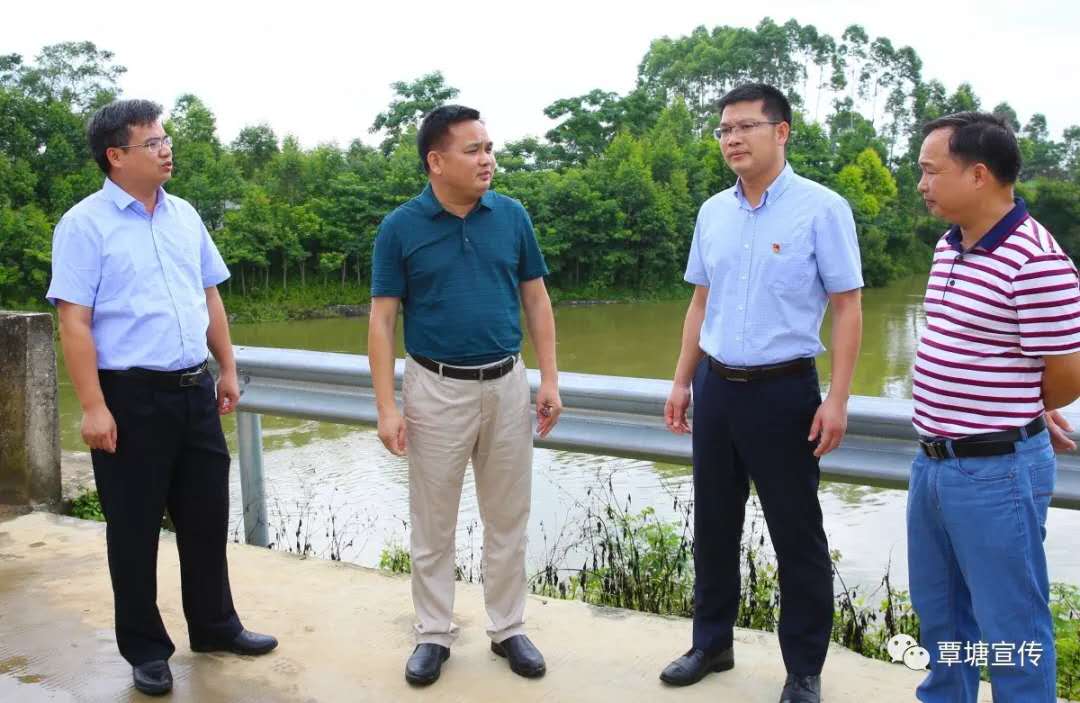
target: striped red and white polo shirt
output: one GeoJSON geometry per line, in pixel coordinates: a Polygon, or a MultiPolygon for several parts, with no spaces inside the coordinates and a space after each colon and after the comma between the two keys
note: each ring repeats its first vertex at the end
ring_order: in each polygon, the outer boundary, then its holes
{"type": "Polygon", "coordinates": [[[962,251],[960,227],[954,226],[942,237],[936,248],[924,303],[927,324],[919,341],[913,375],[914,425],[920,434],[954,438],[1020,427],[1044,413],[1041,390],[1044,365],[1042,357],[1080,351],[1080,284],[1076,267],[1047,230],[1029,215],[1022,200],[1018,199],[1016,206],[969,251],[962,251]]]}

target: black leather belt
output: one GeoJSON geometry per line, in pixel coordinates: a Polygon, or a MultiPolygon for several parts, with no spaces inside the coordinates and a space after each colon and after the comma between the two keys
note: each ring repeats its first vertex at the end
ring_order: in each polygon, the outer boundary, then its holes
{"type": "Polygon", "coordinates": [[[919,441],[920,447],[927,456],[935,459],[988,457],[1005,455],[1015,453],[1015,443],[1040,433],[1046,429],[1045,418],[1041,415],[1022,428],[969,436],[958,439],[937,438],[919,441]],[[951,455],[949,450],[950,444],[952,449],[951,455]]]}
{"type": "Polygon", "coordinates": [[[709,356],[710,369],[724,379],[729,381],[746,382],[791,375],[810,370],[815,367],[815,361],[813,357],[807,357],[777,364],[746,367],[730,367],[709,356]]]}
{"type": "Polygon", "coordinates": [[[138,367],[125,370],[100,370],[99,374],[103,376],[135,381],[164,390],[171,390],[198,387],[204,375],[209,374],[208,365],[205,361],[201,364],[191,368],[168,372],[139,368],[138,367]]]}
{"type": "Polygon", "coordinates": [[[511,356],[499,362],[484,367],[459,367],[445,364],[426,357],[410,354],[411,358],[423,367],[448,378],[460,380],[472,380],[481,381],[497,379],[509,373],[515,367],[517,360],[517,355],[511,356]]]}

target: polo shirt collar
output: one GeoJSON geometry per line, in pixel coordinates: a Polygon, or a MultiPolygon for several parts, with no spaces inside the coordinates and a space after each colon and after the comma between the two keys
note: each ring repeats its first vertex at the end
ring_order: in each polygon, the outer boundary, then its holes
{"type": "MultiPolygon", "coordinates": [[[[793,178],[794,172],[789,162],[786,162],[784,167],[780,173],[766,189],[758,206],[760,208],[780,197],[790,184],[793,178]]],[[[735,192],[735,196],[740,205],[748,209],[753,209],[748,202],[743,194],[741,177],[736,183],[735,192]]]]}
{"type": "MultiPolygon", "coordinates": [[[[116,206],[120,210],[125,210],[132,205],[137,199],[122,188],[109,178],[107,176],[102,189],[105,194],[116,206]]],[[[166,201],[164,189],[159,186],[157,190],[157,196],[156,207],[163,207],[166,201]]]]}
{"type": "MultiPolygon", "coordinates": [[[[1011,234],[1029,218],[1026,204],[1022,198],[1016,197],[1014,201],[1014,207],[985,234],[978,241],[973,248],[978,248],[990,252],[994,251],[1011,234]]],[[[952,225],[946,234],[946,241],[955,252],[963,253],[962,234],[960,225],[952,225]]]]}
{"type": "MultiPolygon", "coordinates": [[[[424,212],[428,217],[433,219],[446,210],[445,209],[434,194],[430,180],[422,192],[419,197],[419,202],[424,212]]],[[[479,206],[489,210],[493,209],[495,202],[495,193],[489,189],[479,199],[479,206]]]]}

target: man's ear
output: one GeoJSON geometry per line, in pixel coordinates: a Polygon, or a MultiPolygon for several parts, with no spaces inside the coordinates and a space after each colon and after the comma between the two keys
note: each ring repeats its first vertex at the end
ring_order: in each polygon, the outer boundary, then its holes
{"type": "Polygon", "coordinates": [[[442,175],[442,158],[440,153],[435,150],[430,150],[427,155],[427,161],[429,172],[438,175],[442,175]]]}
{"type": "Polygon", "coordinates": [[[975,163],[972,168],[972,172],[975,180],[975,184],[976,188],[981,188],[990,184],[994,179],[993,175],[985,164],[981,163],[975,163]]]}
{"type": "Polygon", "coordinates": [[[122,150],[115,147],[110,147],[106,149],[105,155],[111,167],[114,168],[120,167],[122,162],[121,158],[122,150]]]}
{"type": "Polygon", "coordinates": [[[777,127],[777,136],[778,140],[782,145],[786,145],[790,138],[790,124],[786,122],[781,122],[777,127]]]}

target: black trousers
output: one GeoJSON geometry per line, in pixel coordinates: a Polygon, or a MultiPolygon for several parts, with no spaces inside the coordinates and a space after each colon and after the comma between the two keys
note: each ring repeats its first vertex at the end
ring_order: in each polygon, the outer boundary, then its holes
{"type": "Polygon", "coordinates": [[[754,482],[777,558],[781,596],[781,612],[777,631],[787,672],[802,675],[820,674],[825,658],[832,628],[833,604],[831,563],[817,492],[820,475],[818,462],[807,439],[813,416],[821,402],[816,369],[790,376],[746,382],[724,380],[709,368],[707,356],[696,371],[693,386],[694,407],[692,440],[695,501],[695,590],[693,632],[694,647],[717,650],[731,646],[740,599],[740,546],[750,479],[754,482]]]}
{"type": "Polygon", "coordinates": [[[191,643],[212,644],[230,642],[243,629],[232,604],[226,560],[229,455],[217,409],[213,378],[205,373],[199,386],[164,390],[148,385],[145,380],[101,373],[101,383],[106,403],[118,426],[117,453],[92,451],[95,480],[107,524],[108,560],[114,596],[116,636],[120,653],[132,665],[168,658],[176,650],[165,629],[156,602],[156,567],[160,525],[166,508],[175,526],[181,574],[183,607],[191,643]]]}

